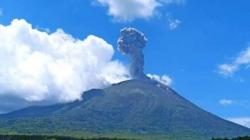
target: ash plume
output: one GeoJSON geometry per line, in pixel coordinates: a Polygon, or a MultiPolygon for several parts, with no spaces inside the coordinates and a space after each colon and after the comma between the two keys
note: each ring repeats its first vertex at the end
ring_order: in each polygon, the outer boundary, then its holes
{"type": "Polygon", "coordinates": [[[125,28],[121,30],[120,36],[117,43],[118,43],[118,50],[123,54],[129,56],[130,60],[131,58],[130,73],[133,78],[137,78],[141,79],[142,78],[146,78],[145,74],[144,73],[144,57],[143,50],[146,44],[147,40],[143,33],[138,30],[134,28],[125,28]]]}

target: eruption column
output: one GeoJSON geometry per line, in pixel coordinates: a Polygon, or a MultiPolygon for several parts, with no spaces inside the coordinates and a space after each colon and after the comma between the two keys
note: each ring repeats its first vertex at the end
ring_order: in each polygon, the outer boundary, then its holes
{"type": "Polygon", "coordinates": [[[138,30],[134,28],[125,28],[121,30],[121,35],[119,39],[118,40],[118,50],[123,54],[128,55],[131,60],[130,73],[132,77],[137,79],[146,78],[145,74],[144,73],[144,59],[143,48],[145,47],[147,39],[146,38],[143,33],[138,30]]]}

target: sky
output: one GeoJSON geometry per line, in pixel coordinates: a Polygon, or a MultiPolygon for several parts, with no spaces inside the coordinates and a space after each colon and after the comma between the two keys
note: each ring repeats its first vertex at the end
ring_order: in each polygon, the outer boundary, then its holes
{"type": "Polygon", "coordinates": [[[0,0],[0,110],[0,114],[34,104],[50,104],[60,102],[66,102],[81,98],[81,92],[93,88],[101,88],[124,80],[129,79],[128,68],[129,63],[128,59],[117,51],[117,41],[121,29],[125,27],[135,27],[144,33],[148,40],[147,45],[144,50],[145,56],[145,73],[157,80],[169,85],[180,94],[202,108],[221,117],[241,124],[250,127],[250,68],[250,20],[249,1],[243,0],[233,1],[219,0],[205,0],[201,1],[191,0],[62,0],[58,1],[44,0],[0,0]]]}

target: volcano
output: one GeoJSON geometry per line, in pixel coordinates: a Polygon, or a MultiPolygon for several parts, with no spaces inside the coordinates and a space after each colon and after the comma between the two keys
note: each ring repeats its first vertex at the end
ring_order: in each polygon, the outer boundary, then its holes
{"type": "Polygon", "coordinates": [[[62,104],[58,104],[50,106],[37,106],[31,107],[0,116],[0,132],[8,132],[20,134],[51,134],[75,136],[110,136],[140,139],[159,140],[207,140],[213,137],[229,137],[249,135],[250,129],[244,127],[222,119],[210,113],[203,110],[181,96],[169,87],[158,82],[148,79],[137,79],[122,82],[103,89],[95,89],[88,91],[83,94],[83,100],[75,101],[71,103],[62,104]]]}
{"type": "Polygon", "coordinates": [[[230,137],[250,135],[250,129],[244,127],[222,119],[210,113],[203,110],[181,96],[168,86],[162,84],[147,77],[144,73],[144,57],[143,50],[147,40],[143,33],[136,29],[132,28],[125,28],[121,30],[121,35],[118,41],[118,47],[120,51],[131,59],[130,73],[133,79],[116,84],[103,89],[93,89],[82,94],[82,100],[78,100],[70,103],[59,104],[48,106],[35,106],[16,111],[8,114],[0,115],[0,133],[50,135],[57,135],[85,137],[113,137],[149,140],[208,140],[214,137],[230,137]]]}

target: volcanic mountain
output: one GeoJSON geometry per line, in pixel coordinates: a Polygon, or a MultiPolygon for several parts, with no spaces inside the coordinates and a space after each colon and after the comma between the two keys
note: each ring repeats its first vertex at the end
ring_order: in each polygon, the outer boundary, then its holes
{"type": "Polygon", "coordinates": [[[31,107],[0,116],[0,133],[33,134],[46,134],[90,137],[95,136],[102,136],[119,137],[154,140],[207,140],[213,137],[229,137],[245,135],[250,135],[250,129],[244,127],[222,119],[212,114],[201,109],[182,97],[169,87],[153,80],[147,77],[144,73],[144,57],[143,50],[147,40],[143,33],[136,29],[132,28],[125,28],[121,30],[121,35],[118,41],[118,45],[119,51],[128,56],[131,60],[130,73],[133,79],[119,83],[103,89],[93,89],[82,94],[82,100],[75,101],[70,103],[51,105],[53,106],[37,106],[31,107]]]}
{"type": "Polygon", "coordinates": [[[31,107],[0,116],[0,132],[4,133],[31,134],[51,134],[75,136],[108,136],[155,140],[204,140],[212,139],[210,137],[228,137],[250,135],[250,129],[244,127],[222,119],[212,114],[201,109],[192,103],[182,97],[169,87],[155,81],[148,79],[136,79],[122,82],[103,89],[95,89],[88,91],[83,94],[83,100],[75,101],[71,103],[62,104],[58,104],[50,106],[37,106],[31,107]]]}

